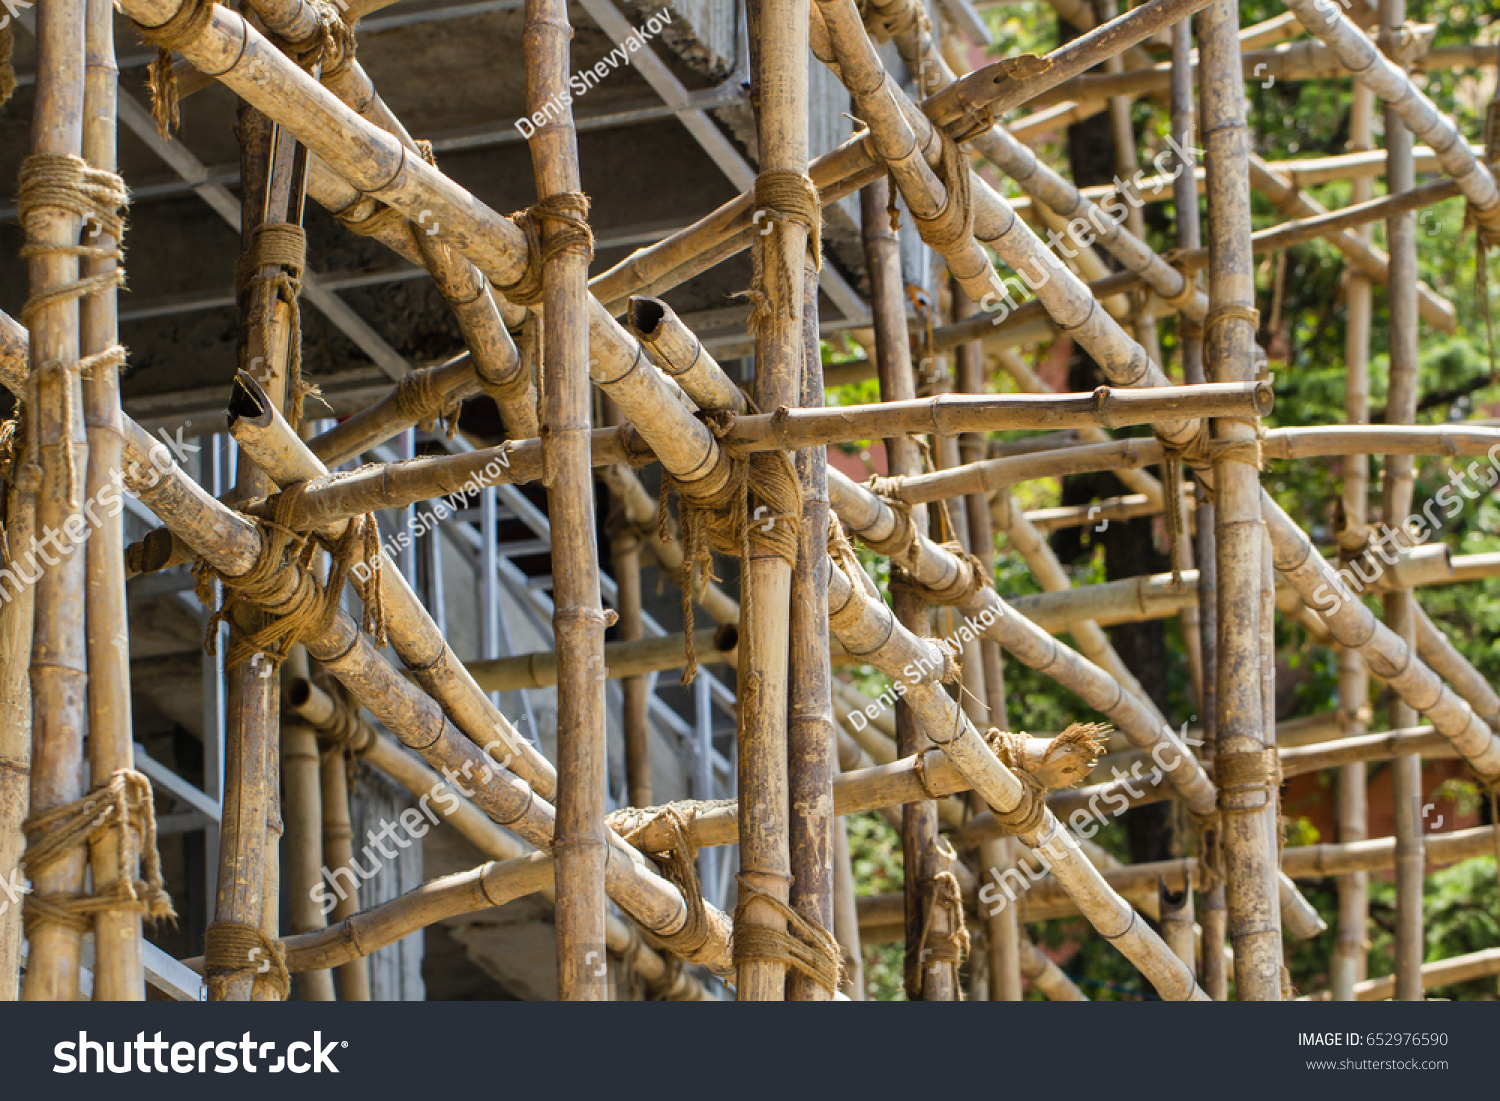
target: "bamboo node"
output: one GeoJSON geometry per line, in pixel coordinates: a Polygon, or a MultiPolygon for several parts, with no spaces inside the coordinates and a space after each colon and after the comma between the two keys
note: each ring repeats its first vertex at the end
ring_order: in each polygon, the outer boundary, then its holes
{"type": "Polygon", "coordinates": [[[524,270],[517,280],[509,284],[495,284],[506,299],[518,305],[533,306],[541,303],[543,292],[543,271],[546,263],[558,255],[571,254],[593,258],[593,235],[587,221],[590,205],[588,197],[580,192],[560,192],[541,199],[531,207],[511,214],[509,218],[526,236],[527,252],[524,270]],[[544,236],[543,223],[552,223],[552,227],[544,236]]]}
{"type": "Polygon", "coordinates": [[[37,922],[57,924],[86,933],[95,915],[108,912],[134,912],[153,922],[163,919],[174,920],[176,915],[164,885],[158,852],[152,788],[148,777],[132,768],[114,771],[108,781],[77,800],[33,814],[21,824],[28,840],[21,864],[33,883],[46,869],[72,856],[78,849],[115,833],[120,855],[120,878],[91,895],[62,893],[44,895],[34,892],[26,896],[24,918],[28,935],[37,922]]]}
{"type": "Polygon", "coordinates": [[[357,46],[353,27],[345,23],[334,0],[307,0],[317,15],[316,27],[303,38],[295,40],[277,38],[278,45],[303,69],[310,70],[318,65],[320,78],[325,81],[338,75],[354,62],[357,46]]]}
{"type": "Polygon", "coordinates": [[[171,55],[196,41],[209,25],[215,3],[211,0],[183,0],[181,6],[165,24],[151,28],[135,22],[136,30],[146,42],[156,46],[159,52],[148,68],[148,85],[152,114],[161,137],[166,139],[180,123],[179,94],[171,55]]]}
{"type": "Polygon", "coordinates": [[[290,976],[286,966],[286,952],[282,942],[267,935],[257,926],[243,923],[215,921],[205,930],[205,976],[211,979],[229,979],[247,976],[264,980],[285,1000],[290,990],[290,976]]]}
{"type": "Polygon", "coordinates": [[[925,585],[916,580],[908,563],[911,555],[907,555],[908,562],[892,562],[891,586],[903,588],[919,596],[928,604],[939,606],[968,606],[987,587],[993,587],[993,582],[982,560],[956,541],[942,543],[941,549],[967,566],[950,585],[940,589],[925,585]]]}
{"type": "Polygon", "coordinates": [[[737,968],[748,962],[769,962],[797,971],[835,995],[843,975],[842,953],[835,939],[820,923],[799,913],[787,903],[747,881],[745,876],[739,874],[740,900],[734,916],[733,959],[737,968]],[[745,921],[745,910],[753,901],[767,904],[786,920],[786,931],[745,921]]]}

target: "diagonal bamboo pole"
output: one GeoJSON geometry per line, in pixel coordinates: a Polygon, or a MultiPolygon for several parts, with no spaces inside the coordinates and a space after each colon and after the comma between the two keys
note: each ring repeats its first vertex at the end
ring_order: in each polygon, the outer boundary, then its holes
{"type": "MultiPolygon", "coordinates": [[[[80,212],[43,200],[22,216],[29,250],[28,277],[35,308],[22,314],[30,330],[31,374],[25,398],[41,473],[35,509],[35,530],[63,532],[65,524],[82,524],[83,489],[79,477],[88,461],[79,373],[68,368],[80,360],[79,311],[77,295],[53,294],[75,284],[79,275],[80,212]]],[[[30,674],[33,709],[30,812],[33,817],[81,798],[87,668],[85,634],[85,555],[69,554],[43,570],[35,586],[35,615],[30,674]]],[[[78,157],[81,151],[85,54],[85,5],[82,0],[57,0],[37,12],[38,69],[32,147],[33,156],[78,157]]],[[[26,1000],[71,1001],[77,997],[82,934],[79,928],[40,916],[29,929],[29,957],[23,995],[26,1000]]],[[[82,843],[48,866],[29,872],[35,897],[76,896],[83,892],[87,851],[82,843]]]]}
{"type": "MultiPolygon", "coordinates": [[[[864,654],[872,664],[894,678],[900,676],[908,686],[906,697],[926,730],[989,805],[1004,814],[1019,811],[1027,794],[1012,772],[999,762],[940,682],[948,658],[943,648],[912,634],[898,623],[861,572],[856,579],[842,568],[831,571],[829,590],[831,626],[849,652],[864,654]],[[914,667],[919,675],[915,680],[908,675],[914,667]]],[[[1043,809],[1035,824],[1022,826],[1017,836],[1048,863],[1092,924],[1126,956],[1167,1000],[1208,1000],[1187,970],[1161,940],[1107,884],[1096,868],[1080,855],[1077,844],[1050,813],[1043,809]]]]}

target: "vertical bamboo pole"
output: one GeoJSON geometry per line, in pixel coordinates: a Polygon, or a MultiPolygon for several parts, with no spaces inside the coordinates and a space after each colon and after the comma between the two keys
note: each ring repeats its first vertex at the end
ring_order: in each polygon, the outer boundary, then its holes
{"type": "Polygon", "coordinates": [[[559,998],[566,1000],[608,1000],[604,874],[607,851],[603,821],[607,792],[603,647],[604,616],[600,596],[589,441],[591,429],[588,363],[587,270],[593,243],[575,240],[588,206],[582,195],[571,107],[553,113],[555,102],[568,103],[570,28],[565,0],[527,0],[525,43],[528,109],[547,118],[530,139],[545,249],[558,249],[543,266],[543,359],[546,364],[544,407],[548,501],[554,570],[554,633],[558,655],[558,792],[555,837],[559,998]]]}
{"type": "MultiPolygon", "coordinates": [[[[1421,974],[1424,952],[1422,910],[1423,905],[1422,768],[1419,754],[1402,754],[1392,761],[1397,897],[1395,968],[1396,1000],[1424,1000],[1421,974]]],[[[1386,424],[1409,424],[1415,422],[1418,392],[1418,315],[1415,213],[1406,213],[1387,220],[1389,261],[1390,361],[1386,424]]],[[[1414,187],[1413,136],[1390,106],[1385,107],[1387,193],[1395,195],[1414,187]]],[[[1385,458],[1382,491],[1383,522],[1397,530],[1411,512],[1413,493],[1413,457],[1392,455],[1385,458]]],[[[1386,623],[1416,653],[1414,596],[1408,589],[1389,592],[1383,597],[1386,623]]],[[[1401,32],[1406,16],[1406,0],[1380,0],[1382,38],[1389,44],[1401,32]]],[[[1392,698],[1388,711],[1394,728],[1414,726],[1418,713],[1402,699],[1392,698]]]]}
{"type": "MultiPolygon", "coordinates": [[[[1277,916],[1276,854],[1269,821],[1276,815],[1274,747],[1268,753],[1262,719],[1260,597],[1263,543],[1258,472],[1253,458],[1222,449],[1212,465],[1216,490],[1218,771],[1230,940],[1234,945],[1237,991],[1242,1000],[1279,1000],[1281,988],[1281,947],[1277,916]],[[1225,775],[1236,775],[1237,783],[1226,784],[1225,775]]],[[[1209,284],[1210,309],[1205,324],[1205,361],[1210,382],[1247,381],[1254,379],[1255,301],[1248,178],[1248,145],[1236,9],[1232,0],[1216,0],[1200,13],[1200,48],[1210,247],[1209,284]]],[[[1255,427],[1242,422],[1216,421],[1215,438],[1253,453],[1255,427]]]]}
{"type": "MultiPolygon", "coordinates": [[[[1176,245],[1182,250],[1197,249],[1202,244],[1195,159],[1197,132],[1191,19],[1184,19],[1173,26],[1170,98],[1171,126],[1176,150],[1187,151],[1187,158],[1173,153],[1176,245]]],[[[1197,486],[1195,551],[1199,570],[1197,611],[1200,678],[1198,701],[1204,745],[1200,751],[1205,763],[1213,761],[1217,739],[1217,566],[1214,506],[1201,485],[1197,486]]],[[[1224,883],[1216,882],[1203,891],[1198,907],[1201,917],[1202,985],[1211,998],[1220,1002],[1227,999],[1228,979],[1224,958],[1227,923],[1224,883]]],[[[1184,383],[1204,383],[1203,336],[1199,325],[1180,313],[1178,321],[1184,383]]]]}
{"type": "MultiPolygon", "coordinates": [[[[123,512],[105,508],[85,543],[90,773],[95,787],[107,782],[113,772],[133,767],[128,617],[123,560],[125,547],[123,512]]],[[[113,173],[116,168],[116,101],[118,80],[113,33],[114,8],[111,0],[87,0],[87,52],[82,155],[92,167],[113,173]]],[[[84,377],[82,392],[89,451],[85,488],[89,500],[102,503],[114,489],[113,479],[123,468],[124,441],[118,367],[101,364],[84,377]]],[[[94,918],[95,948],[94,991],[95,1000],[145,1000],[145,989],[141,953],[141,914],[128,911],[104,911],[94,918]]],[[[80,306],[81,352],[90,356],[113,347],[119,339],[114,285],[82,299],[80,306]]],[[[91,847],[92,880],[96,894],[137,874],[137,868],[123,865],[118,832],[103,834],[91,847]]],[[[83,276],[106,275],[118,266],[115,258],[93,257],[82,261],[83,276]]],[[[110,230],[93,225],[86,234],[86,244],[109,250],[118,244],[110,230]]]]}
{"type": "MultiPolygon", "coordinates": [[[[293,933],[311,932],[325,928],[327,920],[315,898],[314,889],[320,882],[323,863],[321,782],[316,732],[304,723],[293,722],[282,728],[282,771],[285,789],[285,877],[290,923],[293,933]]],[[[333,973],[325,970],[299,972],[297,977],[302,1001],[334,1001],[333,973]]]]}
{"type": "MultiPolygon", "coordinates": [[[[647,676],[637,675],[621,679],[627,800],[630,806],[645,807],[653,805],[651,760],[650,756],[649,699],[647,676]]],[[[642,537],[633,525],[622,524],[612,537],[611,545],[616,581],[620,634],[621,640],[632,641],[644,638],[642,614],[641,557],[642,537]]]]}
{"type": "MultiPolygon", "coordinates": [[[[1334,1000],[1355,1000],[1354,985],[1365,977],[1367,944],[1368,874],[1356,872],[1337,878],[1338,918],[1334,956],[1330,968],[1330,986],[1334,1000]]],[[[1351,266],[1346,279],[1346,420],[1351,424],[1369,423],[1369,350],[1372,309],[1372,282],[1351,266]]],[[[1369,461],[1366,455],[1349,455],[1343,459],[1343,524],[1339,533],[1341,557],[1347,560],[1362,552],[1368,543],[1367,510],[1369,461]]],[[[1339,713],[1344,737],[1360,737],[1366,732],[1365,713],[1369,695],[1369,675],[1360,653],[1346,647],[1339,650],[1339,713]]],[[[1366,765],[1358,762],[1339,768],[1338,842],[1346,844],[1364,840],[1367,835],[1366,765]]],[[[1372,127],[1375,98],[1370,88],[1357,82],[1353,86],[1350,125],[1350,152],[1364,152],[1373,148],[1372,127]]],[[[1352,180],[1351,203],[1367,202],[1373,195],[1373,183],[1367,176],[1352,180]]],[[[1370,237],[1368,226],[1356,231],[1364,240],[1370,237]]]]}
{"type": "Polygon", "coordinates": [[[852,1001],[863,1001],[866,997],[854,880],[846,818],[835,818],[833,829],[834,851],[834,933],[842,951],[845,970],[843,991],[852,1001]]]}
{"type": "MultiPolygon", "coordinates": [[[[46,567],[37,581],[30,678],[33,702],[31,812],[33,816],[80,799],[86,702],[85,565],[83,554],[67,554],[46,567]]],[[[82,398],[80,374],[66,367],[80,359],[78,299],[62,295],[29,310],[31,372],[27,400],[41,473],[35,512],[36,531],[60,534],[80,520],[88,447],[81,415],[82,398]]],[[[32,154],[76,156],[81,154],[85,49],[85,6],[82,0],[54,0],[37,8],[38,74],[32,137],[32,154]]],[[[25,217],[30,288],[34,299],[66,287],[79,277],[79,258],[69,251],[80,243],[80,215],[60,206],[37,205],[25,217]]],[[[70,1001],[77,997],[82,935],[77,928],[42,919],[32,924],[24,997],[28,1000],[70,1001]]],[[[39,896],[76,895],[83,891],[87,851],[83,845],[31,877],[33,891],[39,896]]]]}
{"type": "MultiPolygon", "coordinates": [[[[887,212],[890,182],[883,178],[861,190],[861,213],[865,255],[871,281],[871,303],[881,401],[897,401],[915,398],[915,382],[906,327],[898,241],[887,212]]],[[[902,809],[902,824],[908,997],[951,1001],[957,978],[951,965],[940,964],[923,972],[918,955],[930,886],[921,878],[925,854],[937,837],[937,810],[933,800],[906,803],[902,809]]],[[[899,701],[896,707],[897,752],[903,756],[923,751],[932,745],[908,704],[899,701]]],[[[892,606],[899,621],[919,636],[930,634],[927,605],[908,590],[899,589],[892,594],[892,606]]],[[[906,436],[885,439],[889,473],[896,476],[920,472],[921,457],[915,441],[906,436]]],[[[926,506],[911,509],[911,522],[918,532],[927,526],[926,506]]]]}
{"type": "MultiPolygon", "coordinates": [[[[742,614],[739,677],[740,878],[743,885],[786,903],[791,873],[788,830],[787,703],[788,619],[792,565],[753,536],[741,564],[742,614]]],[[[749,7],[755,51],[751,79],[757,95],[756,124],[760,160],[756,191],[807,171],[807,9],[793,0],[758,0],[749,7]]],[[[797,404],[804,353],[802,283],[809,227],[803,222],[770,209],[769,232],[752,240],[752,252],[764,296],[755,335],[756,355],[755,400],[763,410],[797,404]]],[[[777,959],[737,959],[739,997],[745,1001],[780,1000],[785,996],[785,964],[777,959]]],[[[762,926],[778,934],[786,931],[786,917],[771,903],[751,895],[736,912],[736,940],[742,926],[762,926]]]]}
{"type": "Polygon", "coordinates": [[[18,427],[5,501],[5,568],[16,574],[17,591],[0,609],[0,652],[4,655],[0,674],[0,895],[0,999],[13,1002],[19,996],[20,950],[23,934],[23,911],[21,857],[26,842],[21,826],[28,812],[29,798],[32,714],[28,669],[32,633],[35,566],[29,583],[18,561],[35,545],[34,530],[35,495],[14,482],[21,465],[31,460],[26,451],[30,434],[18,427]]]}
{"type": "MultiPolygon", "coordinates": [[[[350,763],[343,746],[335,745],[323,751],[320,760],[320,792],[323,820],[323,840],[324,867],[335,872],[341,868],[348,869],[353,855],[350,804],[350,763]]],[[[338,994],[342,1001],[370,1001],[369,957],[362,956],[337,968],[338,994]]],[[[335,904],[327,917],[335,924],[359,912],[360,906],[357,891],[348,888],[342,897],[334,890],[335,904]]],[[[344,886],[349,881],[344,876],[330,886],[344,886]]]]}
{"type": "MultiPolygon", "coordinates": [[[[278,923],[279,754],[280,682],[267,662],[251,660],[226,670],[226,739],[215,923],[259,925],[267,937],[276,937],[278,923]]],[[[251,249],[256,226],[300,221],[301,195],[296,141],[259,112],[243,105],[239,117],[242,181],[242,249],[251,249]]],[[[291,348],[290,313],[273,282],[264,278],[241,292],[245,366],[279,407],[287,401],[291,348]],[[269,312],[269,325],[259,321],[269,312]]],[[[271,983],[258,975],[234,974],[207,978],[210,1000],[275,1000],[279,997],[271,983]]],[[[236,467],[236,487],[248,500],[276,491],[267,476],[241,450],[236,467]]],[[[260,612],[241,604],[232,613],[244,634],[252,634],[260,622],[260,612]]],[[[255,269],[257,276],[272,277],[280,268],[269,264],[255,269]]]]}
{"type": "MultiPolygon", "coordinates": [[[[825,448],[813,447],[793,453],[802,499],[798,560],[791,577],[788,738],[789,847],[792,880],[789,897],[794,910],[823,929],[835,930],[835,884],[837,859],[832,784],[837,765],[835,725],[833,721],[827,590],[830,559],[826,552],[829,506],[825,448]]],[[[803,354],[799,405],[821,407],[824,391],[817,303],[818,283],[817,270],[810,265],[803,272],[803,354]]],[[[787,995],[792,1000],[828,1000],[832,993],[799,972],[788,978],[787,995]]]]}

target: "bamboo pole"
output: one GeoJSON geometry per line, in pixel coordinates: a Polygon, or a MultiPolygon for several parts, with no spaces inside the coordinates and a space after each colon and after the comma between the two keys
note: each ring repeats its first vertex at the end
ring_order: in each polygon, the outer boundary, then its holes
{"type": "MultiPolygon", "coordinates": [[[[1420,755],[1408,754],[1397,757],[1392,766],[1394,827],[1397,840],[1396,869],[1397,894],[1395,952],[1396,997],[1401,1000],[1422,1000],[1421,968],[1425,953],[1423,930],[1422,771],[1420,755]]],[[[1418,400],[1419,315],[1416,288],[1418,274],[1414,215],[1404,214],[1387,219],[1386,232],[1390,252],[1389,315],[1389,378],[1385,421],[1392,424],[1414,423],[1418,400]]],[[[1416,186],[1412,161],[1413,136],[1394,107],[1388,105],[1384,112],[1388,191],[1398,195],[1416,186]]],[[[1410,515],[1414,491],[1412,459],[1407,456],[1391,456],[1385,459],[1382,482],[1382,516],[1387,524],[1410,515]]],[[[1416,649],[1415,597],[1409,589],[1398,589],[1383,596],[1385,621],[1413,653],[1416,649]]],[[[1406,0],[1380,0],[1381,41],[1392,45],[1401,35],[1406,16],[1406,0]]],[[[1399,698],[1390,702],[1389,719],[1394,728],[1415,726],[1417,712],[1399,698]]]]}
{"type": "MultiPolygon", "coordinates": [[[[802,503],[798,534],[798,561],[792,572],[789,617],[788,783],[790,864],[793,877],[789,898],[792,908],[808,921],[837,935],[838,824],[833,817],[832,782],[838,770],[828,626],[826,535],[829,513],[825,448],[814,447],[793,455],[802,503]]],[[[818,280],[816,267],[809,263],[803,271],[802,361],[798,404],[815,407],[824,401],[821,343],[818,324],[818,280]]],[[[805,975],[795,972],[788,976],[787,995],[791,1001],[829,1000],[835,995],[805,975]]]]}
{"type": "MultiPolygon", "coordinates": [[[[1000,763],[941,684],[947,662],[944,649],[907,631],[878,597],[861,571],[855,578],[842,568],[831,571],[829,590],[831,626],[849,651],[866,655],[870,662],[892,677],[901,675],[908,686],[906,696],[929,736],[939,743],[948,757],[992,808],[1001,813],[1025,812],[1026,791],[1010,770],[1000,763]],[[920,675],[913,680],[906,671],[914,668],[920,675]]],[[[1023,823],[1016,833],[1029,848],[1040,852],[1090,921],[1142,972],[1165,1000],[1207,1000],[1187,970],[1123,900],[1109,888],[1096,868],[1080,856],[1075,843],[1049,811],[1042,807],[1031,824],[1023,823]]],[[[845,567],[858,572],[857,563],[845,567]]]]}
{"type": "MultiPolygon", "coordinates": [[[[1500,949],[1490,948],[1421,965],[1419,979],[1422,990],[1449,985],[1500,974],[1500,949]]],[[[1382,1001],[1397,998],[1398,975],[1360,981],[1354,988],[1352,1000],[1363,1001],[1382,1001]]],[[[1307,1000],[1316,1001],[1331,1000],[1328,992],[1308,996],[1307,1000]]],[[[1415,1000],[1426,1000],[1420,996],[1415,1000]]]]}
{"type": "MultiPolygon", "coordinates": [[[[649,716],[649,686],[645,675],[633,674],[621,678],[625,770],[628,805],[640,807],[652,805],[652,777],[649,716]]],[[[626,643],[643,641],[641,571],[642,538],[633,526],[622,526],[611,537],[621,642],[626,643]]],[[[610,644],[605,644],[603,660],[607,676],[621,676],[610,665],[610,644]]],[[[556,682],[557,650],[541,656],[553,665],[552,681],[556,682]]],[[[470,672],[476,673],[471,663],[470,672]]]]}
{"type": "Polygon", "coordinates": [[[1492,231],[1500,230],[1500,191],[1491,172],[1464,141],[1453,121],[1439,111],[1429,98],[1412,84],[1410,77],[1384,55],[1370,39],[1341,12],[1313,0],[1288,0],[1287,6],[1310,32],[1328,44],[1359,82],[1371,88],[1415,138],[1426,139],[1443,167],[1460,184],[1476,222],[1492,231]]]}
{"type": "MultiPolygon", "coordinates": [[[[107,509],[85,542],[89,744],[90,771],[96,786],[133,763],[128,618],[124,575],[120,569],[124,551],[124,517],[107,509]]],[[[117,169],[115,115],[118,78],[113,33],[113,5],[107,0],[86,0],[86,58],[82,152],[91,167],[112,173],[117,169]]],[[[84,489],[88,500],[100,501],[116,489],[112,480],[120,467],[123,444],[118,366],[106,364],[89,371],[81,383],[89,455],[84,489]]],[[[141,914],[113,909],[95,915],[94,997],[98,1000],[146,1000],[141,954],[141,914]]],[[[80,350],[85,357],[108,351],[119,343],[114,283],[80,301],[80,350]]],[[[117,831],[102,834],[91,846],[90,868],[94,892],[100,895],[138,878],[139,869],[128,864],[117,831]]],[[[120,263],[114,256],[83,259],[79,275],[109,277],[120,263]]],[[[109,251],[120,245],[112,229],[90,227],[93,246],[109,251]]]]}
{"type": "Polygon", "coordinates": [[[1086,997],[1072,980],[1028,938],[1021,937],[1021,964],[1024,976],[1050,1001],[1088,1001],[1086,997]]]}
{"type": "MultiPolygon", "coordinates": [[[[326,918],[315,899],[314,889],[320,883],[323,864],[323,815],[319,753],[316,734],[310,726],[291,722],[282,727],[282,774],[285,786],[285,885],[292,934],[311,933],[326,927],[326,918]]],[[[304,973],[299,980],[301,1001],[335,1001],[333,973],[321,969],[304,973]]]]}
{"type": "MultiPolygon", "coordinates": [[[[322,753],[320,759],[320,792],[323,820],[322,842],[326,866],[333,869],[348,868],[353,858],[352,833],[349,799],[350,778],[348,773],[351,763],[343,746],[333,746],[322,753]]],[[[336,966],[339,1001],[369,1001],[371,996],[369,964],[364,955],[336,966]]],[[[357,891],[337,892],[335,903],[329,914],[335,928],[360,911],[357,891]]]]}
{"type": "MultiPolygon", "coordinates": [[[[601,601],[589,443],[590,419],[587,267],[592,255],[592,237],[585,222],[589,201],[582,195],[572,112],[569,106],[536,128],[529,140],[537,186],[544,261],[542,268],[543,354],[547,365],[543,423],[548,433],[545,449],[554,582],[553,626],[558,654],[558,787],[556,836],[558,989],[561,1000],[609,1000],[605,947],[604,865],[608,854],[603,820],[608,793],[603,656],[605,618],[601,601]]],[[[534,114],[558,100],[568,103],[570,25],[565,0],[527,0],[525,42],[527,105],[534,114]]]]}
{"type": "Polygon", "coordinates": [[[841,817],[833,823],[834,862],[834,932],[842,950],[845,980],[842,989],[851,1001],[865,1001],[866,995],[862,951],[855,894],[856,886],[850,852],[847,823],[841,817]]]}
{"type": "MultiPolygon", "coordinates": [[[[1276,848],[1270,844],[1276,817],[1276,791],[1266,765],[1260,679],[1262,528],[1257,468],[1221,450],[1212,467],[1216,494],[1217,706],[1216,773],[1219,777],[1229,936],[1234,949],[1236,986],[1240,1000],[1279,1000],[1282,958],[1273,884],[1276,848]],[[1222,778],[1232,768],[1246,780],[1227,791],[1222,778]]],[[[1209,270],[1210,320],[1205,324],[1204,350],[1207,375],[1216,382],[1254,378],[1255,313],[1247,163],[1248,147],[1235,4],[1221,0],[1204,9],[1198,24],[1204,75],[1201,91],[1208,203],[1208,235],[1213,250],[1209,270]]],[[[1215,439],[1230,447],[1253,447],[1254,429],[1250,424],[1220,420],[1214,424],[1215,439]]]]}
{"type": "MultiPolygon", "coordinates": [[[[0,650],[5,660],[0,675],[0,877],[7,886],[20,882],[25,838],[22,826],[29,809],[32,714],[29,669],[33,618],[35,567],[31,578],[16,572],[16,592],[0,608],[0,650]]],[[[16,484],[19,464],[35,461],[30,451],[31,434],[18,425],[10,471],[6,474],[4,527],[5,547],[4,570],[17,571],[23,547],[35,547],[35,493],[16,484]]],[[[15,1001],[20,993],[20,957],[23,934],[22,907],[6,893],[9,904],[0,915],[0,1001],[15,1001]]]]}
{"type": "MultiPolygon", "coordinates": [[[[277,840],[281,831],[279,804],[279,679],[267,658],[226,669],[226,733],[219,864],[213,926],[258,926],[266,937],[275,938],[279,921],[277,840]]],[[[266,117],[245,106],[240,111],[242,194],[242,252],[255,281],[240,288],[243,364],[258,375],[267,403],[276,408],[293,399],[289,375],[293,354],[290,312],[277,283],[288,274],[282,263],[257,257],[254,250],[260,227],[298,225],[301,214],[300,156],[295,141],[266,117]]],[[[213,1001],[274,1000],[280,996],[265,972],[247,969],[208,976],[208,992],[213,1001]]],[[[243,497],[265,496],[272,484],[247,455],[238,456],[235,483],[243,497]]],[[[260,610],[243,604],[232,610],[231,621],[244,637],[254,636],[264,622],[260,610]]]]}
{"type": "MultiPolygon", "coordinates": [[[[30,331],[31,373],[26,398],[41,473],[35,508],[35,530],[63,532],[65,523],[80,524],[83,493],[78,477],[88,461],[79,373],[67,368],[80,360],[78,298],[65,290],[79,278],[80,211],[46,201],[32,205],[23,219],[29,249],[28,276],[34,308],[22,313],[30,331]]],[[[36,584],[30,679],[33,705],[30,815],[34,817],[81,798],[87,669],[85,645],[85,555],[69,554],[43,571],[36,584]]],[[[31,155],[46,157],[77,156],[81,153],[85,68],[85,4],[80,0],[59,0],[38,9],[36,28],[38,67],[31,155]]],[[[39,915],[29,933],[29,957],[23,995],[26,1000],[69,1001],[77,997],[82,935],[79,929],[39,915]]],[[[75,896],[83,893],[87,850],[81,843],[47,867],[28,871],[36,897],[75,896]]]]}

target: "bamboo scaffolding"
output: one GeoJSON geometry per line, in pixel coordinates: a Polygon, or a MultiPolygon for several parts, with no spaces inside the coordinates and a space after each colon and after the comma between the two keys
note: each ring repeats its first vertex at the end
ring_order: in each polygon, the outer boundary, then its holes
{"type": "MultiPolygon", "coordinates": [[[[335,869],[348,867],[353,860],[349,769],[352,765],[343,746],[334,746],[320,755],[320,799],[323,816],[323,846],[326,864],[335,869]]],[[[371,997],[371,980],[368,959],[361,956],[336,964],[338,998],[343,1001],[369,1001],[371,997]]],[[[336,927],[359,911],[359,899],[356,891],[339,892],[329,916],[336,927]]]]}
{"type": "MultiPolygon", "coordinates": [[[[28,581],[21,575],[16,593],[0,609],[0,650],[5,656],[0,678],[0,877],[7,885],[16,882],[26,841],[22,825],[29,811],[32,708],[29,674],[35,578],[28,581]]],[[[15,484],[14,462],[34,461],[28,451],[31,437],[22,427],[5,488],[5,569],[13,568],[22,547],[35,546],[35,495],[15,484]]],[[[23,936],[22,907],[10,904],[0,916],[0,1001],[15,1001],[20,993],[20,959],[23,936]]]]}
{"type": "MultiPolygon", "coordinates": [[[[874,587],[837,569],[830,573],[829,594],[831,626],[849,651],[863,654],[890,676],[904,676],[914,663],[921,679],[907,679],[906,698],[927,732],[991,807],[1007,815],[1023,807],[1026,791],[1012,773],[1000,763],[940,683],[948,659],[943,649],[910,633],[896,621],[889,608],[868,590],[874,587]]],[[[1078,855],[1078,850],[1052,814],[1043,808],[1034,825],[1023,826],[1017,834],[1028,847],[1041,852],[1091,923],[1140,970],[1165,1000],[1207,1000],[1187,969],[1119,896],[1109,889],[1096,868],[1078,855]]]]}
{"type": "MultiPolygon", "coordinates": [[[[81,372],[67,369],[81,359],[78,297],[66,291],[79,279],[79,260],[74,250],[80,239],[82,211],[53,202],[36,203],[23,218],[28,246],[28,281],[35,306],[29,316],[31,372],[25,396],[40,474],[35,507],[35,531],[63,531],[65,523],[80,525],[83,493],[75,472],[86,469],[88,443],[82,416],[81,372]]],[[[82,798],[83,739],[86,720],[85,555],[70,554],[41,572],[34,589],[35,615],[31,654],[32,731],[30,813],[32,818],[82,798]]],[[[36,27],[38,64],[32,156],[77,158],[82,150],[86,12],[83,0],[61,0],[38,9],[36,27]]],[[[77,997],[82,941],[81,929],[39,915],[29,931],[29,956],[23,992],[25,1000],[69,1001],[77,997]]],[[[88,851],[81,842],[46,867],[27,871],[37,898],[82,895],[88,851]]]]}
{"type": "MultiPolygon", "coordinates": [[[[320,757],[315,730],[305,724],[289,723],[282,726],[282,774],[285,786],[285,885],[290,913],[290,928],[293,935],[316,932],[326,927],[327,921],[313,892],[320,881],[325,858],[322,841],[323,821],[320,757]]],[[[325,969],[305,972],[299,979],[300,998],[304,1001],[334,1001],[335,997],[333,973],[325,969]]]]}
{"type": "MultiPolygon", "coordinates": [[[[1420,969],[1419,979],[1421,990],[1444,986],[1500,974],[1500,949],[1492,948],[1423,964],[1420,969]]],[[[1362,981],[1353,986],[1353,1001],[1379,1001],[1390,1000],[1397,997],[1398,977],[1393,975],[1362,981]]],[[[1307,1000],[1315,1001],[1330,1000],[1328,992],[1308,996],[1307,1000]]]]}

